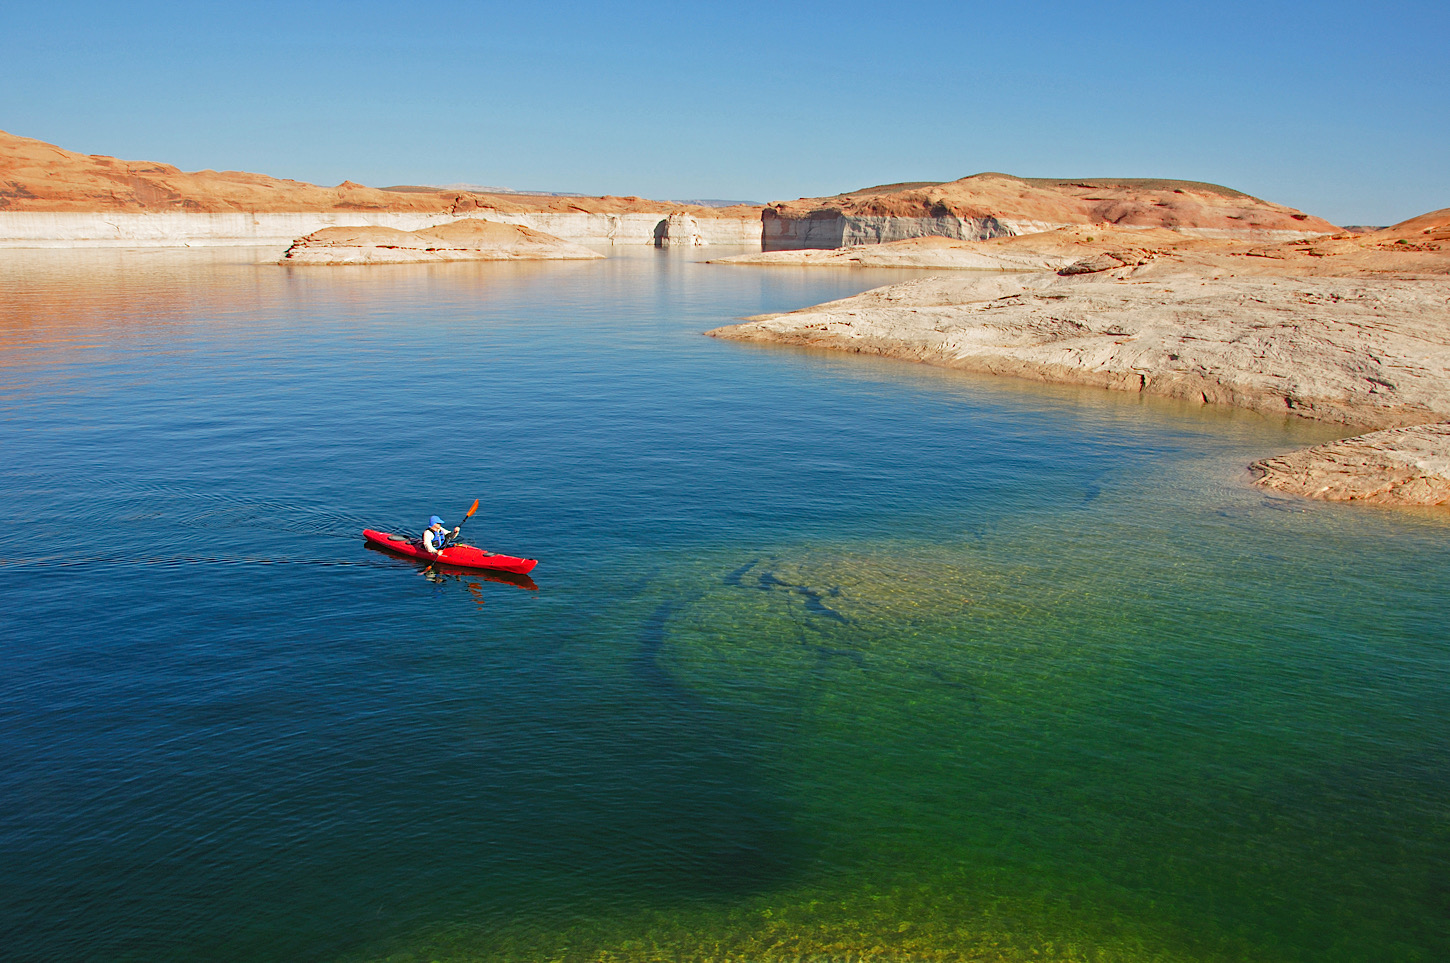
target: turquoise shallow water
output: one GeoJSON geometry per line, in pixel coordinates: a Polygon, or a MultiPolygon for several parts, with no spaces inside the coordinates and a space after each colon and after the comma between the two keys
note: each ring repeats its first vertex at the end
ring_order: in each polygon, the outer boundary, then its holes
{"type": "Polygon", "coordinates": [[[1242,467],[1254,458],[1333,437],[1332,429],[1091,391],[1030,387],[877,360],[718,342],[698,333],[738,317],[841,297],[908,274],[727,269],[648,249],[589,264],[296,269],[254,264],[248,252],[0,252],[0,922],[9,958],[28,960],[619,960],[832,959],[1432,961],[1450,957],[1450,516],[1305,504],[1249,489],[1242,467]],[[453,522],[475,496],[484,506],[466,529],[481,545],[542,559],[532,588],[474,577],[436,576],[362,546],[361,527],[413,528],[435,510],[453,522]]]}

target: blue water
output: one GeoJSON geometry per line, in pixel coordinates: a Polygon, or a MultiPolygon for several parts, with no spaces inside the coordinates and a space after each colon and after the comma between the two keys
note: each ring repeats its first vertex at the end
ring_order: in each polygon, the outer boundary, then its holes
{"type": "Polygon", "coordinates": [[[1336,436],[1331,428],[1089,390],[1039,387],[874,359],[717,341],[700,333],[743,316],[809,305],[912,276],[888,272],[729,268],[647,248],[590,263],[281,269],[246,251],[0,252],[0,926],[7,958],[22,960],[592,960],[859,959],[1433,961],[1450,957],[1450,516],[1302,503],[1249,488],[1247,462],[1336,436]],[[415,531],[435,511],[454,524],[476,496],[470,541],[541,560],[532,585],[436,571],[365,548],[362,527],[415,531]]]}

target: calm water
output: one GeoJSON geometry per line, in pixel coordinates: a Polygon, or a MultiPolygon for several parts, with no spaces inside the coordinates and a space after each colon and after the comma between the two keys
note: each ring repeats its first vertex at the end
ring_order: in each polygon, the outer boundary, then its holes
{"type": "Polygon", "coordinates": [[[0,928],[7,960],[301,961],[933,959],[1131,961],[1440,961],[1450,954],[1450,514],[1353,510],[1270,497],[1245,486],[1247,461],[1333,436],[1324,428],[1089,391],[1042,389],[869,359],[717,342],[698,333],[741,316],[819,303],[908,275],[728,269],[645,249],[597,263],[305,269],[257,265],[249,252],[0,252],[0,928]],[[434,511],[454,523],[475,496],[483,506],[464,531],[487,548],[541,558],[533,586],[438,574],[363,547],[363,526],[415,530],[434,511]]]}

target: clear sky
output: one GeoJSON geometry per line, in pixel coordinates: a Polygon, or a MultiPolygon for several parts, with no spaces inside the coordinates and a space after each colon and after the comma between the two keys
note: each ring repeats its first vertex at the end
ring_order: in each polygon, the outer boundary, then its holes
{"type": "Polygon", "coordinates": [[[1384,224],[1450,205],[1450,0],[1427,2],[919,2],[650,2],[629,4],[316,2],[150,3],[7,0],[0,18],[0,128],[75,150],[203,168],[247,170],[332,185],[346,178],[372,185],[458,183],[669,198],[793,199],[906,180],[949,180],[988,169],[1027,176],[1158,176],[1221,183],[1346,224],[1384,224]]]}

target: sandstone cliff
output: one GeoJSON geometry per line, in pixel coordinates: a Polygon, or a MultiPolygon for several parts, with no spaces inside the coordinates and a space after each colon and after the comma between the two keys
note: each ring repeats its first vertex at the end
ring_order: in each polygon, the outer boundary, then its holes
{"type": "Polygon", "coordinates": [[[1038,232],[1070,225],[1114,225],[1122,227],[1162,227],[1208,236],[1247,237],[1278,240],[1334,232],[1339,229],[1321,219],[1220,186],[1195,182],[1152,179],[1025,179],[997,173],[984,173],[941,184],[904,184],[865,189],[829,198],[811,198],[769,205],[763,213],[763,243],[766,250],[839,247],[895,241],[917,236],[940,236],[974,240],[1038,232]]]}
{"type": "Polygon", "coordinates": [[[334,188],[236,171],[184,172],[170,165],[80,154],[40,141],[0,132],[0,246],[149,245],[204,243],[285,243],[328,226],[378,226],[413,231],[472,216],[518,224],[568,239],[602,243],[681,244],[687,245],[760,243],[760,208],[749,206],[714,208],[628,197],[567,197],[418,189],[387,191],[345,181],[334,188]]]}
{"type": "Polygon", "coordinates": [[[365,264],[473,260],[582,260],[603,258],[601,254],[545,233],[510,224],[494,223],[479,219],[463,219],[434,228],[410,232],[381,227],[334,227],[315,232],[295,242],[282,257],[283,264],[365,264]]]}

